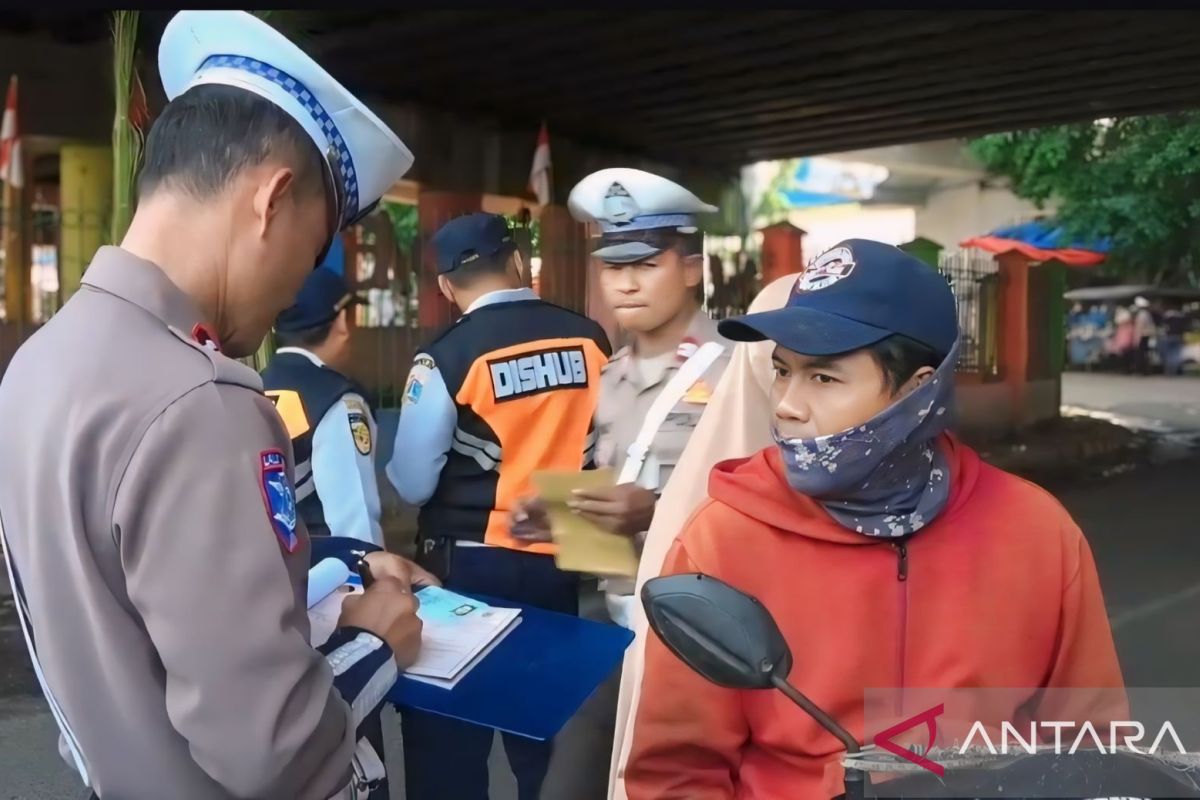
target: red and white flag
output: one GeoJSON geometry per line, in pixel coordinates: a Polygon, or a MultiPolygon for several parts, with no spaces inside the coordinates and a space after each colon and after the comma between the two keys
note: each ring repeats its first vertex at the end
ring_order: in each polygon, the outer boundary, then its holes
{"type": "Polygon", "coordinates": [[[544,206],[551,202],[551,161],[548,130],[543,121],[539,134],[530,174],[528,187],[535,195],[539,204],[544,206]]]}
{"type": "Polygon", "coordinates": [[[23,187],[23,171],[17,112],[18,92],[18,78],[14,74],[10,80],[2,121],[0,125],[0,179],[13,188],[23,187]]]}

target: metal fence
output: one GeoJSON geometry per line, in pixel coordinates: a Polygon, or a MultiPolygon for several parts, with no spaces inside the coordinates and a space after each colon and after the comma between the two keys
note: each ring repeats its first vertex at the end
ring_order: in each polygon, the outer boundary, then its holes
{"type": "Polygon", "coordinates": [[[971,250],[959,250],[942,253],[939,259],[939,269],[949,282],[956,298],[960,333],[959,371],[978,373],[983,380],[999,378],[999,357],[1000,275],[996,261],[989,255],[971,250]]]}

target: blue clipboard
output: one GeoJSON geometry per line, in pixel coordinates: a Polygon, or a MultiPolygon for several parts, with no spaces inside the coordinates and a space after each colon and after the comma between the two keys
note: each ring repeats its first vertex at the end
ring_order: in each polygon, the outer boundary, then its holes
{"type": "Polygon", "coordinates": [[[601,683],[617,668],[634,636],[631,630],[476,594],[468,595],[494,606],[521,609],[521,621],[452,691],[402,677],[386,696],[395,706],[411,708],[476,724],[539,741],[551,740],[601,683]]]}

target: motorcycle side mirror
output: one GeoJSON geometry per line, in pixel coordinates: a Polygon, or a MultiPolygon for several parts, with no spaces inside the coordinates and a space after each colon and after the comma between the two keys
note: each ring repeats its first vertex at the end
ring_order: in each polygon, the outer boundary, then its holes
{"type": "Polygon", "coordinates": [[[792,654],[772,615],[758,600],[719,580],[700,574],[681,574],[651,579],[644,585],[641,595],[650,627],[669,649],[691,669],[712,683],[734,689],[772,689],[791,672],[792,654]]]}
{"type": "MultiPolygon", "coordinates": [[[[712,683],[731,689],[777,689],[842,742],[849,754],[861,752],[857,740],[833,718],[787,681],[792,665],[792,654],[772,615],[757,599],[715,578],[696,573],[651,578],[643,587],[641,596],[650,627],[669,650],[692,670],[712,683]]],[[[863,773],[850,769],[846,775],[847,797],[862,797],[863,773]]]]}

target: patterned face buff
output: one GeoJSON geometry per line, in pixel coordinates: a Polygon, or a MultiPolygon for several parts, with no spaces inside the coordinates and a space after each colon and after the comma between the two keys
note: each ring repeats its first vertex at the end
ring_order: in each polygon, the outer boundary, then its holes
{"type": "Polygon", "coordinates": [[[868,536],[888,538],[909,535],[929,524],[943,509],[950,495],[950,475],[946,458],[935,441],[950,425],[954,398],[954,375],[958,352],[958,343],[929,380],[861,426],[835,434],[809,439],[785,439],[773,428],[773,435],[782,454],[789,484],[797,491],[818,501],[841,526],[868,536]]]}

